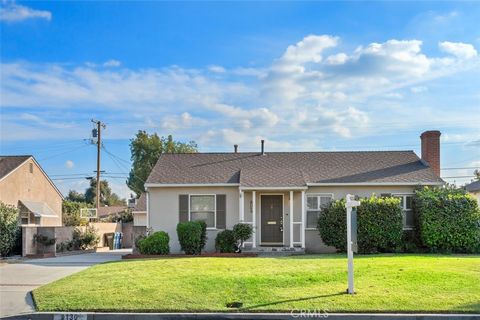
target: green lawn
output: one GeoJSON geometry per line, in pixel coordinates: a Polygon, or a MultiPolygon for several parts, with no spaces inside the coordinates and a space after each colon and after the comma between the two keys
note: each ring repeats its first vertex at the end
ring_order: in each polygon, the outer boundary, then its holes
{"type": "Polygon", "coordinates": [[[81,272],[34,290],[33,294],[39,311],[196,311],[289,312],[293,309],[321,310],[328,312],[480,312],[480,256],[404,255],[379,255],[359,256],[355,258],[355,283],[357,294],[353,296],[345,294],[347,276],[346,259],[343,255],[306,255],[302,256],[271,258],[189,258],[121,261],[97,265],[81,272]],[[237,301],[242,302],[244,307],[238,309],[228,309],[225,304],[237,301]]]}

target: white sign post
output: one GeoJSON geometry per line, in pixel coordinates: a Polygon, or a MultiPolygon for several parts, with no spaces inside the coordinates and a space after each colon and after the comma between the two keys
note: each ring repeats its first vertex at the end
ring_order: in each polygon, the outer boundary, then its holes
{"type": "Polygon", "coordinates": [[[352,208],[359,206],[360,202],[355,200],[355,196],[350,194],[349,193],[346,197],[347,221],[347,245],[348,267],[348,291],[347,289],[348,294],[354,294],[354,277],[353,256],[353,249],[352,232],[355,230],[352,230],[352,208]]]}

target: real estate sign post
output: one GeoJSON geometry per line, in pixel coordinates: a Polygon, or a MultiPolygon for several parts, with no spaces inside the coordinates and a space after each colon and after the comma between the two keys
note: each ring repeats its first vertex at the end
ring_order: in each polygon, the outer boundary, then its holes
{"type": "Polygon", "coordinates": [[[348,267],[348,288],[347,290],[348,294],[354,294],[354,280],[353,257],[353,250],[357,251],[357,234],[356,211],[355,207],[356,207],[361,203],[355,200],[355,196],[347,193],[346,200],[347,222],[347,245],[348,267]]]}

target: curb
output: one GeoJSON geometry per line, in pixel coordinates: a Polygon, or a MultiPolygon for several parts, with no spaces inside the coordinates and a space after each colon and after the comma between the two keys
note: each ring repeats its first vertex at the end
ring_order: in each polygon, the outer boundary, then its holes
{"type": "Polygon", "coordinates": [[[115,319],[124,320],[132,319],[137,320],[150,320],[155,319],[168,320],[183,319],[181,320],[192,319],[263,319],[267,320],[274,319],[323,319],[348,320],[377,320],[381,319],[404,320],[476,320],[480,319],[480,314],[398,314],[394,313],[384,314],[372,314],[334,313],[330,314],[324,313],[316,313],[305,311],[303,313],[299,310],[298,312],[288,313],[44,313],[42,312],[5,317],[4,319],[18,320],[22,319],[41,320],[68,320],[72,319],[79,320],[111,320],[115,319]]]}

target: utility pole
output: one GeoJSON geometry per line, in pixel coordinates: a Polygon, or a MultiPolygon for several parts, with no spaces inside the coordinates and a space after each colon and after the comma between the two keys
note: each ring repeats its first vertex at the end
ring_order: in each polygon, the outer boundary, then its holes
{"type": "MultiPolygon", "coordinates": [[[[90,120],[95,124],[97,125],[96,131],[97,139],[97,160],[96,181],[96,202],[97,216],[99,211],[100,205],[100,178],[101,170],[100,172],[101,164],[101,129],[106,127],[101,121],[93,120],[94,119],[90,120]]],[[[95,136],[95,128],[93,132],[94,132],[94,138],[95,136]]]]}

